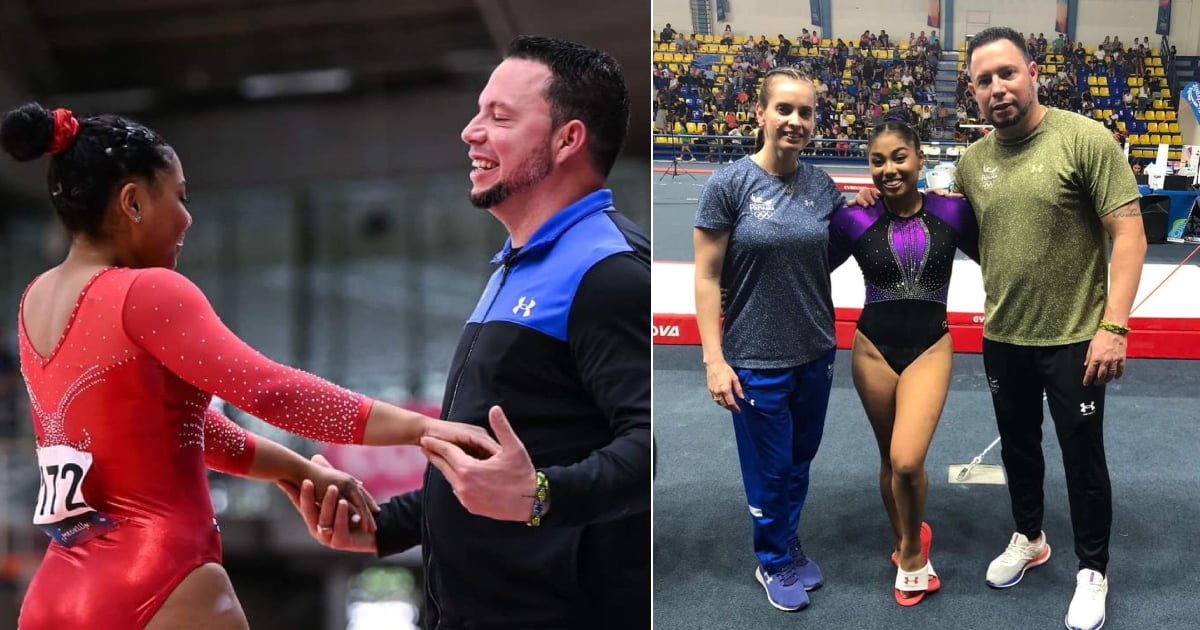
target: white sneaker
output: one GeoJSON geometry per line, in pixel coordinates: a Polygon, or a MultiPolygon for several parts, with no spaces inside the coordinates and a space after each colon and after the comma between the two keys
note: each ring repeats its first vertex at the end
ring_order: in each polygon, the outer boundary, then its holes
{"type": "Polygon", "coordinates": [[[1065,620],[1066,627],[1072,630],[1097,630],[1102,627],[1105,621],[1105,602],[1108,586],[1106,577],[1091,569],[1083,569],[1078,572],[1076,589],[1065,620]]]}
{"type": "Polygon", "coordinates": [[[1030,541],[1021,533],[1014,533],[1006,550],[989,564],[986,577],[987,584],[994,588],[1005,588],[1013,586],[1022,579],[1026,570],[1043,564],[1050,558],[1051,551],[1043,531],[1035,543],[1030,541]]]}

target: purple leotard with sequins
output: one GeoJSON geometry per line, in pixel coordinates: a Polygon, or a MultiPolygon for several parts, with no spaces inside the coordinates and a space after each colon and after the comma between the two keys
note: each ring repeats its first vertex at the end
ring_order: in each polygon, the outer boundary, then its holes
{"type": "Polygon", "coordinates": [[[898,374],[947,332],[946,302],[956,248],[978,262],[978,228],[972,208],[964,199],[925,195],[922,208],[911,217],[899,217],[888,212],[880,199],[873,207],[846,206],[833,215],[830,228],[830,264],[833,269],[853,254],[862,271],[866,287],[865,305],[858,322],[858,328],[879,350],[898,374]]]}

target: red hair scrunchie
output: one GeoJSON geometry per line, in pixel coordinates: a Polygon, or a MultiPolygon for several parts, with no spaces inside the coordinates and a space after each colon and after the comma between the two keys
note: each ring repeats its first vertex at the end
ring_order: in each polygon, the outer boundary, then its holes
{"type": "Polygon", "coordinates": [[[47,152],[55,156],[62,152],[72,144],[79,131],[79,122],[68,109],[59,108],[52,111],[54,119],[53,136],[47,152]]]}

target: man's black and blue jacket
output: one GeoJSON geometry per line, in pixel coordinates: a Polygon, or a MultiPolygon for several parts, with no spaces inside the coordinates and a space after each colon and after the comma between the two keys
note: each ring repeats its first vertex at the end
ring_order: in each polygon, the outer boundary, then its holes
{"type": "Polygon", "coordinates": [[[536,466],[549,476],[552,506],[539,527],[472,516],[462,507],[438,469],[428,466],[423,490],[392,498],[377,517],[379,556],[390,555],[421,543],[426,577],[425,624],[427,628],[650,628],[650,511],[651,476],[650,343],[650,250],[648,237],[613,207],[610,190],[597,190],[555,214],[519,250],[508,244],[492,261],[499,265],[466,325],[452,361],[442,408],[442,418],[488,427],[488,408],[500,404],[536,466]]]}

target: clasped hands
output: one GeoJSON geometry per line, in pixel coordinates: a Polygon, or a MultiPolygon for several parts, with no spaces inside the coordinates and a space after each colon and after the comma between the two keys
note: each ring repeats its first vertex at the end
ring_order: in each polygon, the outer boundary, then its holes
{"type": "MultiPolygon", "coordinates": [[[[447,480],[461,504],[469,513],[498,520],[525,522],[532,512],[536,473],[528,453],[499,406],[489,409],[489,423],[496,437],[494,442],[483,428],[454,422],[434,422],[420,439],[422,452],[447,480]]],[[[374,515],[380,508],[359,484],[330,483],[321,479],[306,480],[298,488],[288,483],[278,483],[304,520],[311,536],[323,545],[339,550],[369,552],[376,552],[374,515]]],[[[320,454],[312,457],[316,477],[326,470],[343,476],[320,454]]]]}

